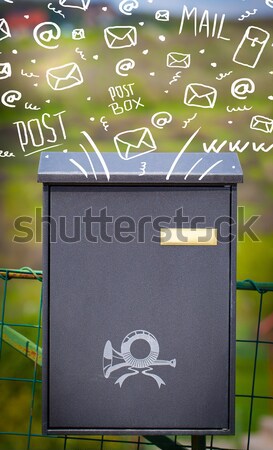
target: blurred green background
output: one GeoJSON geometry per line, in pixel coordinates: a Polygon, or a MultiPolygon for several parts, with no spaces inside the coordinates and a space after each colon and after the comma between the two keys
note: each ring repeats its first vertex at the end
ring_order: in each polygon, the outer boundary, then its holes
{"type": "MultiPolygon", "coordinates": [[[[88,131],[101,151],[116,151],[112,138],[119,132],[145,126],[151,129],[160,152],[178,152],[197,128],[201,129],[188,151],[203,151],[203,143],[210,144],[213,140],[250,143],[247,149],[239,155],[244,172],[244,184],[239,186],[239,230],[243,230],[243,221],[254,215],[260,216],[252,228],[259,240],[255,242],[246,235],[238,242],[238,257],[237,280],[250,278],[256,281],[273,281],[273,152],[253,152],[252,143],[272,145],[271,135],[249,129],[251,119],[255,114],[273,118],[273,103],[267,98],[273,95],[272,47],[270,42],[256,68],[252,69],[233,63],[232,57],[248,26],[253,25],[271,32],[273,18],[267,17],[244,21],[226,20],[223,33],[230,41],[204,37],[204,32],[194,38],[191,24],[186,25],[182,34],[178,34],[180,19],[174,16],[170,22],[157,22],[152,15],[135,13],[132,17],[121,16],[109,2],[107,16],[102,11],[102,4],[94,3],[88,14],[66,9],[66,20],[48,9],[46,3],[20,2],[13,5],[1,4],[3,15],[11,25],[12,38],[1,41],[0,62],[10,61],[12,68],[12,77],[1,81],[1,95],[8,90],[16,89],[22,93],[22,99],[12,108],[1,106],[0,126],[1,138],[0,150],[13,152],[16,158],[0,158],[0,262],[1,267],[18,268],[26,265],[41,270],[42,253],[41,242],[17,243],[13,241],[16,233],[14,222],[19,215],[32,218],[32,230],[40,242],[40,223],[35,223],[35,210],[42,207],[42,187],[36,183],[39,153],[25,156],[36,149],[28,145],[23,153],[14,122],[40,118],[45,113],[51,114],[48,123],[57,129],[59,150],[81,151],[79,143],[85,143],[80,131],[88,131]],[[46,84],[46,70],[75,61],[80,67],[85,82],[79,86],[63,91],[54,91],[46,84]],[[140,96],[145,107],[115,116],[108,105],[112,102],[107,88],[134,82],[135,99],[140,96]],[[138,32],[138,45],[134,48],[115,51],[108,49],[103,38],[103,27],[121,25],[135,25],[138,32]],[[218,98],[214,109],[202,109],[187,107],[183,102],[185,88],[190,83],[202,83],[217,88],[218,98]],[[59,48],[51,50],[43,48],[34,41],[32,31],[41,21],[52,21],[58,24],[62,31],[61,39],[52,43],[59,48]],[[175,83],[169,84],[178,69],[166,68],[166,56],[168,52],[191,53],[191,68],[182,70],[181,78],[175,83]],[[257,89],[245,100],[238,100],[231,95],[231,83],[240,78],[252,78],[257,89]],[[174,120],[161,131],[151,126],[151,116],[160,111],[167,111],[172,114],[174,120]],[[116,74],[115,67],[118,61],[130,57],[137,63],[126,78],[116,74]],[[62,117],[67,137],[65,142],[60,133],[58,118],[52,115],[64,111],[62,117]],[[76,41],[71,38],[74,28],[85,28],[85,39],[76,41]],[[226,107],[242,108],[245,104],[253,108],[249,111],[228,113],[226,107]],[[31,111],[25,108],[26,101],[39,107],[39,111],[31,111]],[[197,118],[184,128],[184,121],[197,112],[197,118]],[[216,76],[232,70],[232,74],[219,82],[216,76]],[[35,73],[40,78],[30,78],[21,75],[22,68],[25,73],[35,73]],[[107,132],[100,121],[103,116],[110,126],[107,132]],[[81,59],[78,49],[84,53],[86,60],[81,59]],[[167,37],[164,43],[158,39],[160,35],[167,37]],[[142,54],[148,48],[148,55],[142,54]]],[[[0,429],[15,431],[25,429],[28,416],[28,401],[29,387],[7,382],[1,394],[0,429]]],[[[6,321],[36,323],[39,300],[39,286],[33,282],[13,282],[9,294],[6,321]]],[[[255,337],[257,318],[257,303],[254,294],[240,293],[238,304],[238,338],[251,339],[255,337]]],[[[1,365],[1,376],[14,376],[19,372],[31,376],[32,365],[25,359],[4,346],[1,365]]],[[[249,373],[252,369],[254,346],[238,348],[237,386],[239,392],[243,392],[251,381],[249,373]]],[[[265,345],[259,355],[259,370],[257,374],[257,388],[261,395],[273,395],[273,381],[268,350],[265,345]]],[[[249,404],[238,400],[236,443],[247,430],[249,404]]],[[[8,437],[0,436],[0,450],[25,448],[23,439],[15,441],[8,437]]],[[[259,415],[273,414],[267,403],[260,402],[255,411],[254,427],[258,427],[259,415]]],[[[264,308],[263,319],[272,313],[272,296],[268,295],[264,308]]],[[[53,448],[49,439],[39,443],[39,449],[53,448]]],[[[40,433],[40,423],[37,417],[33,428],[40,433]]],[[[27,331],[30,338],[36,339],[32,331],[27,331]]],[[[44,129],[45,139],[49,138],[49,131],[44,129]]],[[[229,151],[228,143],[222,151],[229,151]]]]}

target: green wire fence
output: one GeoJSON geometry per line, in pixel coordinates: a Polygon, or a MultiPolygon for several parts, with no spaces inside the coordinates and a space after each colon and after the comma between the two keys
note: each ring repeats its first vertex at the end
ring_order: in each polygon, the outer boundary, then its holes
{"type": "MultiPolygon", "coordinates": [[[[0,283],[2,290],[0,333],[0,403],[0,450],[62,449],[67,450],[89,449],[96,450],[113,450],[126,449],[130,450],[159,448],[163,450],[180,449],[202,450],[206,448],[212,450],[259,450],[254,432],[259,417],[273,414],[273,343],[273,294],[273,283],[259,283],[249,280],[237,283],[237,290],[241,292],[238,298],[238,303],[244,301],[247,306],[252,301],[255,312],[252,327],[255,331],[254,335],[241,336],[241,332],[237,333],[237,349],[238,359],[240,363],[240,355],[251,354],[247,367],[243,372],[243,380],[241,384],[246,390],[236,392],[236,409],[244,428],[237,425],[238,436],[221,438],[212,436],[190,438],[178,436],[173,437],[155,436],[122,437],[108,436],[45,436],[39,431],[41,422],[41,374],[42,358],[41,335],[42,291],[43,272],[24,267],[18,270],[0,269],[0,283]],[[32,284],[36,282],[34,296],[40,296],[33,312],[38,317],[29,324],[17,319],[26,315],[21,310],[27,307],[33,308],[33,301],[25,301],[22,280],[30,280],[32,284]],[[13,407],[9,409],[7,392],[14,392],[13,407]],[[268,356],[268,366],[264,367],[264,353],[268,356]],[[21,399],[22,389],[17,386],[24,386],[24,403],[21,399]],[[15,287],[15,282],[17,287],[10,297],[9,294],[15,287]],[[266,389],[263,380],[267,380],[268,389],[266,389]],[[24,423],[24,429],[18,429],[24,423]],[[244,438],[240,439],[243,432],[244,438]]],[[[272,429],[272,446],[261,450],[273,450],[273,427],[272,429]]],[[[240,316],[237,323],[240,330],[240,316]]]]}

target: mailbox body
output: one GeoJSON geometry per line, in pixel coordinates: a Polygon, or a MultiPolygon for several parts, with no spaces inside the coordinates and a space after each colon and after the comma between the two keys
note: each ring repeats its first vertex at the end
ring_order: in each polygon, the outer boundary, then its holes
{"type": "MultiPolygon", "coordinates": [[[[44,183],[44,294],[43,317],[43,431],[52,434],[231,434],[234,430],[236,249],[236,186],[243,178],[237,155],[202,155],[202,165],[188,173],[200,158],[200,154],[185,154],[170,176],[169,170],[174,160],[174,154],[152,154],[143,156],[148,171],[142,175],[139,159],[122,162],[116,154],[104,154],[104,167],[99,160],[94,170],[85,177],[71,165],[67,155],[58,153],[43,153],[41,157],[38,180],[44,183]],[[194,236],[179,246],[172,238],[164,246],[161,234],[174,229],[190,229],[194,236]],[[199,229],[215,230],[216,241],[212,244],[196,237],[199,229]],[[206,177],[203,172],[213,166],[206,177]]],[[[74,153],[74,159],[84,157],[74,153]]]]}

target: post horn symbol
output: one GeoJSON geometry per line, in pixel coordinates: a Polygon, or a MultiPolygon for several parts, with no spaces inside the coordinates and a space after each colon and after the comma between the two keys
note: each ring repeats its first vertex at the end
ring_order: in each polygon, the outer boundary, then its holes
{"type": "Polygon", "coordinates": [[[159,352],[159,345],[157,339],[149,332],[142,330],[135,330],[127,335],[123,340],[121,344],[121,350],[120,352],[114,349],[110,341],[108,340],[105,345],[103,355],[103,371],[104,377],[108,379],[113,372],[126,367],[131,373],[126,373],[118,378],[115,384],[119,384],[121,388],[124,381],[129,377],[141,373],[154,379],[157,383],[159,388],[166,383],[157,374],[147,373],[153,371],[153,366],[167,366],[176,367],[176,359],[168,360],[158,360],[159,352]],[[150,346],[150,352],[145,358],[136,358],[131,351],[131,345],[138,340],[145,340],[150,346]],[[118,360],[114,363],[114,359],[118,360]]]}

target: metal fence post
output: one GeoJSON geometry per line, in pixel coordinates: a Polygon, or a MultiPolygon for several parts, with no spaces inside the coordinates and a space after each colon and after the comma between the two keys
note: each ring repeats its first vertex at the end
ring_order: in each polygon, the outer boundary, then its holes
{"type": "Polygon", "coordinates": [[[206,450],[206,436],[200,436],[194,435],[196,436],[192,436],[192,450],[206,450]]]}

